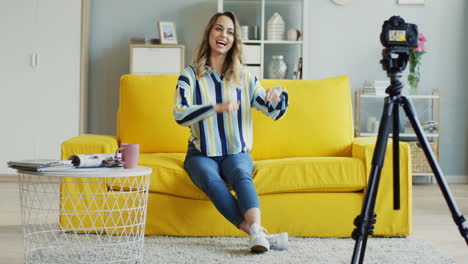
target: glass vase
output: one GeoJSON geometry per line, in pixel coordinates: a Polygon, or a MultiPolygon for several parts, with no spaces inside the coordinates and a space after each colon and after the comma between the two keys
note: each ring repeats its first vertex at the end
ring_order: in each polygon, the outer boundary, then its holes
{"type": "Polygon", "coordinates": [[[417,94],[420,78],[419,65],[416,65],[413,69],[415,70],[409,72],[411,73],[408,74],[409,90],[409,94],[417,94]]]}
{"type": "Polygon", "coordinates": [[[424,52],[417,52],[413,51],[410,53],[409,60],[409,72],[408,77],[409,89],[409,93],[412,94],[417,94],[418,87],[420,79],[421,61],[422,54],[424,54],[424,52]]]}
{"type": "Polygon", "coordinates": [[[276,55],[278,56],[272,56],[272,60],[269,66],[269,72],[270,78],[275,79],[285,79],[287,74],[287,66],[284,60],[284,56],[280,55],[276,55]]]}

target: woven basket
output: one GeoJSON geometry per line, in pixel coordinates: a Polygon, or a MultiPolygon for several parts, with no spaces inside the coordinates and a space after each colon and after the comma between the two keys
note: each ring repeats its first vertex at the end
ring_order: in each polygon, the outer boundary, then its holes
{"type": "MultiPolygon", "coordinates": [[[[423,150],[420,145],[419,142],[408,142],[411,151],[412,171],[414,173],[430,173],[433,171],[432,170],[428,162],[423,150]]],[[[429,142],[431,148],[437,160],[439,160],[439,156],[438,145],[436,142],[429,142]]]]}

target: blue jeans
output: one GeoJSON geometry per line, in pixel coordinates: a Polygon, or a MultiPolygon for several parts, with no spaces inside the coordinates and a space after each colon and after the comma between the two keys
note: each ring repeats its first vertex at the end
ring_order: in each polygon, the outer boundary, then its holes
{"type": "Polygon", "coordinates": [[[245,153],[240,153],[232,155],[213,157],[208,157],[199,152],[192,143],[189,143],[188,150],[184,164],[184,168],[188,173],[193,183],[206,193],[217,209],[226,219],[239,228],[244,219],[244,213],[251,208],[259,208],[259,202],[257,193],[252,181],[253,162],[249,154],[245,153]],[[225,183],[230,185],[237,194],[237,200],[231,193],[225,183]]]}

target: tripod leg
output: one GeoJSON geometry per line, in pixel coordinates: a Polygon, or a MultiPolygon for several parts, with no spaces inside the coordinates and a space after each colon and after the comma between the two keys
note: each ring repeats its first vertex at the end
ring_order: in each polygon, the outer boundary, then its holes
{"type": "Polygon", "coordinates": [[[416,113],[410,101],[405,97],[401,98],[403,107],[407,116],[410,121],[413,128],[416,133],[419,142],[424,152],[445,199],[452,214],[454,221],[457,225],[462,236],[465,240],[468,246],[468,227],[464,226],[465,219],[459,210],[452,196],[447,183],[438,164],[427,140],[427,139],[423,133],[423,131],[415,113],[416,113]]]}
{"type": "Polygon", "coordinates": [[[395,105],[393,108],[393,190],[394,206],[394,210],[399,210],[400,208],[400,169],[399,140],[400,121],[399,116],[399,105],[395,105]]]}
{"type": "Polygon", "coordinates": [[[372,234],[375,222],[375,216],[374,211],[380,177],[386,151],[394,102],[388,97],[386,97],[380,125],[379,128],[377,139],[372,161],[372,166],[362,208],[360,215],[356,217],[354,223],[356,227],[352,234],[352,238],[356,241],[352,259],[352,263],[363,262],[365,253],[368,236],[372,234]]]}

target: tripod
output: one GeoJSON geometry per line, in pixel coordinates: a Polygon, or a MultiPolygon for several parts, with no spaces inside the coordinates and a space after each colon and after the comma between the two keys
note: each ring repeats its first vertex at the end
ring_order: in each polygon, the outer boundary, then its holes
{"type": "Polygon", "coordinates": [[[363,263],[364,259],[368,236],[373,234],[374,226],[376,222],[376,215],[374,211],[380,178],[384,160],[390,129],[391,122],[393,121],[393,153],[394,207],[395,211],[400,209],[399,193],[399,133],[400,128],[399,119],[399,106],[402,106],[414,130],[445,199],[462,236],[468,245],[468,228],[464,225],[465,219],[457,207],[452,197],[446,181],[430,147],[427,139],[424,134],[411,101],[401,94],[403,85],[400,81],[408,59],[409,52],[402,49],[384,49],[383,56],[381,63],[391,81],[390,86],[386,89],[387,97],[385,97],[384,105],[375,148],[372,161],[372,167],[361,213],[354,221],[355,228],[352,234],[352,238],[356,241],[351,263],[363,263]],[[396,52],[397,57],[392,56],[392,52],[396,52]]]}

